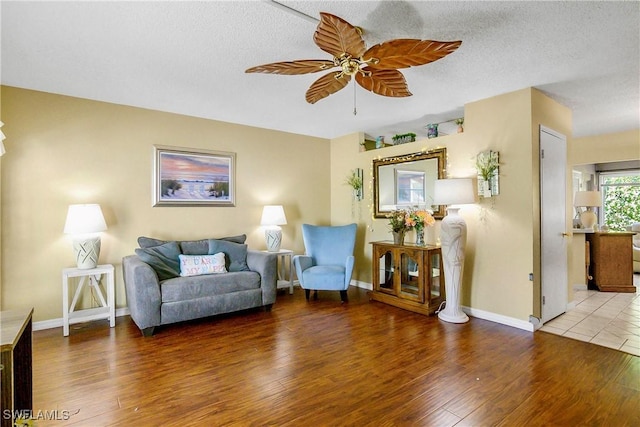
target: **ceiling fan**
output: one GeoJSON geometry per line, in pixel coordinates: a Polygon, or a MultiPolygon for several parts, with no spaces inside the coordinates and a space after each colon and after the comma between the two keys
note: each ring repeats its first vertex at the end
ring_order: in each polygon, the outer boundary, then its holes
{"type": "Polygon", "coordinates": [[[461,41],[446,42],[415,39],[395,39],[384,42],[367,49],[362,36],[362,30],[352,25],[343,19],[329,13],[320,12],[321,19],[313,36],[314,41],[319,48],[333,56],[333,60],[299,60],[264,64],[247,69],[245,73],[264,73],[294,75],[319,72],[336,67],[341,69],[326,74],[314,82],[306,92],[306,101],[312,104],[344,88],[350,82],[352,75],[360,86],[379,95],[391,97],[404,97],[411,96],[404,76],[398,69],[422,65],[438,60],[453,52],[461,45],[461,41]]]}

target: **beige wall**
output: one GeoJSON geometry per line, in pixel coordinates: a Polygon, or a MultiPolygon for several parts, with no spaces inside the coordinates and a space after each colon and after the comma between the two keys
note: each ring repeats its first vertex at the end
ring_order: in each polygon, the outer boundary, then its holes
{"type": "Polygon", "coordinates": [[[579,165],[632,160],[636,160],[640,159],[640,129],[630,131],[586,137],[578,138],[572,141],[568,151],[568,159],[570,165],[579,165]]]}
{"type": "MultiPolygon", "coordinates": [[[[467,253],[462,298],[462,304],[477,309],[521,320],[527,322],[530,314],[540,315],[539,308],[539,280],[529,282],[529,273],[539,271],[539,232],[538,213],[539,181],[537,172],[539,143],[538,130],[540,123],[570,137],[571,112],[532,88],[518,91],[465,105],[465,133],[420,140],[412,143],[359,153],[358,141],[364,136],[357,134],[331,140],[332,223],[358,222],[360,226],[359,244],[365,255],[357,260],[356,280],[371,282],[371,241],[390,239],[386,220],[372,218],[371,167],[373,158],[394,156],[446,146],[448,156],[447,173],[449,177],[475,177],[475,158],[478,153],[489,149],[500,152],[500,195],[489,199],[480,199],[476,204],[463,208],[460,213],[466,220],[468,227],[467,253]],[[358,167],[365,170],[365,198],[353,216],[351,206],[351,191],[343,182],[352,169],[358,167]]],[[[426,232],[427,243],[435,243],[439,232],[439,221],[436,226],[426,232]]],[[[414,239],[413,234],[409,234],[408,239],[414,239]]]]}
{"type": "Polygon", "coordinates": [[[68,204],[100,202],[109,230],[104,234],[100,262],[116,264],[116,307],[124,307],[126,303],[120,265],[122,256],[133,253],[138,235],[144,235],[170,239],[190,239],[246,233],[249,248],[264,249],[264,240],[259,224],[263,204],[283,204],[289,224],[283,227],[283,246],[299,253],[304,251],[300,230],[301,222],[330,223],[330,143],[323,139],[110,104],[7,87],[2,87],[2,119],[12,131],[6,141],[7,154],[2,158],[2,310],[35,306],[34,321],[61,318],[61,269],[74,264],[70,241],[62,232],[68,204]],[[151,194],[153,144],[236,152],[236,207],[152,207],[151,194]]]}

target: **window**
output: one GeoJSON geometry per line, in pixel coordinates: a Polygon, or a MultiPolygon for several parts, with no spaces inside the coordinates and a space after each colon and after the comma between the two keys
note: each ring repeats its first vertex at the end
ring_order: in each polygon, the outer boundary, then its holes
{"type": "Polygon", "coordinates": [[[425,203],[425,172],[405,170],[396,170],[396,182],[397,186],[396,193],[397,194],[396,201],[396,205],[420,205],[425,203]]]}
{"type": "Polygon", "coordinates": [[[628,226],[635,222],[640,222],[640,170],[626,170],[628,171],[605,172],[599,172],[599,178],[600,190],[602,194],[603,204],[600,214],[599,222],[606,225],[613,231],[626,231],[628,226]]]}

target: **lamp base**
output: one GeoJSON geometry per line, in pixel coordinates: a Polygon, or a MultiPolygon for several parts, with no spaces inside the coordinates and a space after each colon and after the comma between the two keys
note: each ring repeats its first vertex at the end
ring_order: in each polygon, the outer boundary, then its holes
{"type": "Polygon", "coordinates": [[[268,253],[269,252],[279,252],[281,244],[282,238],[282,229],[278,226],[273,226],[275,227],[265,229],[265,240],[268,253]]]}
{"type": "Polygon", "coordinates": [[[463,312],[458,308],[457,311],[454,307],[451,311],[451,313],[447,313],[446,306],[444,310],[438,313],[438,319],[451,323],[465,323],[469,321],[469,317],[463,312]]]}
{"type": "Polygon", "coordinates": [[[587,207],[587,210],[583,211],[580,215],[580,220],[583,227],[584,228],[589,229],[593,229],[597,221],[597,217],[595,213],[590,209],[592,208],[587,207]]]}
{"type": "Polygon", "coordinates": [[[462,279],[465,255],[465,251],[467,234],[467,228],[464,219],[458,215],[458,208],[452,206],[447,209],[447,214],[441,223],[441,246],[445,279],[445,290],[446,304],[445,309],[438,313],[438,319],[452,323],[464,323],[469,321],[468,316],[462,311],[460,306],[462,279]]]}
{"type": "Polygon", "coordinates": [[[101,246],[101,240],[100,236],[92,236],[88,237],[85,236],[81,237],[73,238],[73,248],[76,259],[77,267],[79,269],[89,269],[96,268],[98,262],[101,246]]]}

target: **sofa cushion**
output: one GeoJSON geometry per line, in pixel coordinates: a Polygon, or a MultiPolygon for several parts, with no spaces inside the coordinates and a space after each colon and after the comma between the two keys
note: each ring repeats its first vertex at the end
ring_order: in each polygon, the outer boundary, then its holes
{"type": "MultiPolygon", "coordinates": [[[[186,255],[201,255],[208,254],[209,246],[209,239],[199,239],[201,240],[187,241],[178,241],[182,253],[186,255]]],[[[147,248],[164,244],[168,242],[168,241],[147,237],[141,236],[138,239],[139,248],[147,248]]],[[[246,241],[246,234],[224,237],[217,239],[242,244],[246,241]]]]}
{"type": "Polygon", "coordinates": [[[211,254],[222,252],[226,255],[226,267],[228,272],[248,271],[250,270],[246,262],[247,254],[247,245],[222,240],[210,239],[209,242],[209,248],[208,253],[211,254]]]}
{"type": "Polygon", "coordinates": [[[223,274],[219,274],[172,278],[161,282],[161,293],[162,303],[183,301],[247,290],[260,288],[261,280],[259,273],[249,271],[233,272],[223,274]]]}
{"type": "Polygon", "coordinates": [[[180,265],[180,276],[185,277],[199,275],[227,273],[225,266],[225,255],[223,252],[219,252],[213,255],[187,255],[181,254],[179,255],[180,265]]]}
{"type": "Polygon", "coordinates": [[[136,248],[135,252],[141,260],[150,265],[155,271],[160,281],[179,276],[180,272],[179,260],[180,250],[177,242],[168,242],[160,245],[147,248],[136,248]]]}

